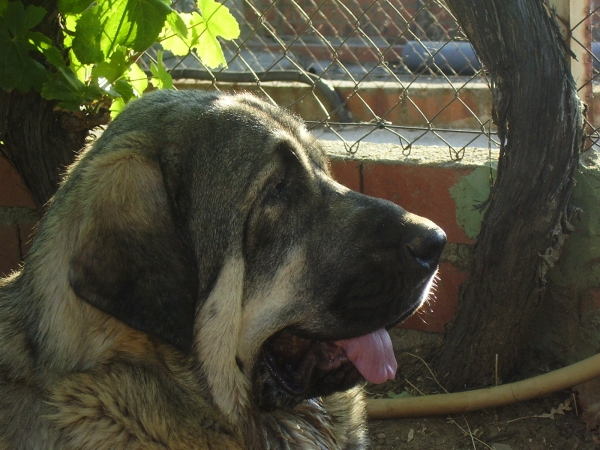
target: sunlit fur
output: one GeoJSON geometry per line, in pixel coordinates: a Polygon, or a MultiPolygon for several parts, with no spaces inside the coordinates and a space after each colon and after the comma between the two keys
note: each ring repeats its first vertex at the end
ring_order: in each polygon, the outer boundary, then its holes
{"type": "Polygon", "coordinates": [[[250,95],[162,91],[134,102],[69,169],[37,230],[23,269],[0,281],[0,449],[94,450],[289,449],[361,450],[367,447],[364,393],[359,385],[339,393],[340,388],[324,382],[326,395],[294,396],[291,408],[259,408],[252,385],[263,343],[278,332],[293,327],[301,328],[312,340],[331,342],[372,332],[390,324],[387,307],[399,318],[412,313],[425,280],[434,270],[415,263],[393,246],[424,234],[443,246],[443,233],[430,223],[386,202],[351,192],[331,179],[326,157],[298,119],[250,95]],[[371,298],[371,289],[377,294],[371,323],[345,315],[347,304],[371,298]],[[389,269],[391,294],[381,293],[376,281],[382,265],[389,269]],[[278,197],[281,179],[292,184],[298,195],[291,201],[278,197]],[[351,291],[337,303],[349,280],[364,296],[353,300],[351,291]],[[379,251],[369,264],[364,261],[373,247],[379,251]],[[380,224],[386,225],[384,236],[379,236],[380,224]]]}

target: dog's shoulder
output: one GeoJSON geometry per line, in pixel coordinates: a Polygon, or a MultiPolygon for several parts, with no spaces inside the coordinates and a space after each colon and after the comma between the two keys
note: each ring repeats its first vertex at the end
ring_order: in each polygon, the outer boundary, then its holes
{"type": "Polygon", "coordinates": [[[107,364],[97,366],[94,370],[72,374],[58,381],[49,389],[46,402],[51,407],[47,419],[51,428],[58,430],[61,441],[57,448],[72,449],[132,448],[139,449],[221,449],[236,450],[244,448],[239,438],[214,407],[198,394],[202,389],[197,386],[186,385],[185,380],[189,380],[184,367],[171,366],[159,358],[154,361],[148,359],[132,364],[129,356],[115,358],[107,364]]]}

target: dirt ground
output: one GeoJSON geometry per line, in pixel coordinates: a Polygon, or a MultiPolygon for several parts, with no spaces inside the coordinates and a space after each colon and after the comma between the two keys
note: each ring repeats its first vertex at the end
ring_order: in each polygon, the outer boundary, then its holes
{"type": "MultiPolygon", "coordinates": [[[[522,450],[556,449],[561,450],[600,450],[600,433],[588,431],[580,416],[581,412],[573,392],[566,390],[541,398],[517,404],[461,415],[389,420],[373,420],[369,422],[372,450],[406,449],[423,450],[467,450],[471,449],[522,450]]],[[[371,398],[388,398],[408,393],[415,395],[438,393],[442,391],[420,358],[442,343],[439,336],[405,330],[398,330],[391,333],[399,364],[397,379],[378,386],[368,385],[366,389],[371,398]]],[[[536,372],[532,369],[531,377],[537,375],[543,370],[536,372]]]]}

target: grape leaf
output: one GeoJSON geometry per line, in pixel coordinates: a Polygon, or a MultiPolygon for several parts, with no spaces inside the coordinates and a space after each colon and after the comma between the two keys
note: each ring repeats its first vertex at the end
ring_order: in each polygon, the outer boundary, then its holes
{"type": "Polygon", "coordinates": [[[42,20],[46,13],[43,8],[29,5],[26,10],[21,2],[9,2],[0,18],[0,47],[2,51],[0,55],[0,88],[7,90],[15,88],[22,92],[27,92],[32,88],[39,89],[46,78],[48,73],[44,67],[30,56],[30,52],[36,52],[36,46],[30,41],[30,37],[38,35],[28,30],[34,27],[42,20]]]}
{"type": "Polygon", "coordinates": [[[226,6],[213,0],[199,0],[198,5],[203,15],[194,12],[189,14],[181,13],[180,15],[188,30],[187,39],[178,35],[165,36],[161,41],[162,47],[177,56],[186,56],[193,48],[207,67],[214,69],[226,65],[226,60],[217,37],[229,40],[239,37],[240,30],[237,22],[226,6]]]}
{"type": "Polygon", "coordinates": [[[173,34],[167,32],[163,33],[163,37],[161,38],[160,42],[164,50],[170,51],[174,56],[185,56],[190,53],[191,47],[197,44],[198,40],[198,27],[199,23],[202,27],[202,31],[204,31],[204,23],[202,17],[196,12],[191,13],[180,13],[179,15],[183,22],[186,28],[186,36],[177,33],[173,34]]]}
{"type": "Polygon", "coordinates": [[[157,63],[151,63],[151,71],[154,76],[151,80],[154,87],[160,89],[173,89],[173,83],[172,78],[170,74],[166,69],[163,63],[163,51],[159,51],[157,57],[157,63]]]}
{"type": "Polygon", "coordinates": [[[125,108],[126,104],[122,97],[121,97],[114,99],[110,107],[110,113],[111,119],[115,119],[121,111],[125,108]]]}
{"type": "Polygon", "coordinates": [[[167,23],[172,31],[178,36],[182,38],[186,38],[188,34],[187,26],[181,15],[177,11],[173,10],[172,12],[167,15],[167,23]]]}
{"type": "Polygon", "coordinates": [[[204,64],[211,68],[216,68],[227,65],[221,46],[217,40],[218,37],[229,40],[238,38],[240,33],[239,25],[227,7],[213,0],[198,0],[198,6],[202,14],[205,29],[204,32],[199,32],[199,37],[198,42],[194,47],[204,64]]]}
{"type": "Polygon", "coordinates": [[[137,52],[144,51],[155,42],[164,25],[167,15],[173,11],[169,6],[159,0],[117,0],[113,5],[113,11],[110,15],[105,27],[106,37],[107,42],[112,40],[109,47],[110,51],[116,45],[123,45],[131,48],[137,52]]]}
{"type": "Polygon", "coordinates": [[[113,119],[125,108],[126,104],[131,98],[141,96],[148,86],[148,79],[144,71],[134,62],[127,72],[124,78],[116,82],[113,87],[121,96],[113,100],[110,109],[111,118],[113,119]]]}
{"type": "Polygon", "coordinates": [[[73,42],[73,50],[80,61],[85,64],[99,63],[111,55],[114,50],[120,45],[130,48],[137,52],[144,51],[155,42],[165,23],[166,18],[173,10],[160,0],[99,0],[96,5],[84,11],[77,25],[76,32],[73,42]]]}
{"type": "Polygon", "coordinates": [[[4,11],[7,9],[8,5],[8,0],[0,0],[0,17],[4,15],[4,11]]]}
{"type": "Polygon", "coordinates": [[[83,64],[89,64],[100,63],[105,59],[105,55],[101,47],[103,29],[103,25],[98,14],[99,6],[96,6],[85,11],[81,16],[77,22],[75,33],[72,42],[72,49],[78,60],[83,64]]]}
{"type": "Polygon", "coordinates": [[[132,86],[126,79],[121,79],[114,83],[113,88],[116,94],[121,97],[121,98],[125,103],[137,96],[132,86]]]}
{"type": "Polygon", "coordinates": [[[222,37],[223,39],[230,40],[238,38],[240,33],[239,25],[234,17],[226,6],[213,0],[198,0],[198,6],[205,21],[208,31],[214,38],[218,37],[222,37]]]}
{"type": "Polygon", "coordinates": [[[63,14],[80,14],[86,10],[95,0],[58,0],[58,11],[63,14]]]}
{"type": "Polygon", "coordinates": [[[65,109],[77,111],[82,104],[88,104],[100,99],[105,95],[104,91],[97,86],[83,84],[77,77],[75,73],[68,68],[60,68],[58,72],[50,75],[47,82],[43,86],[41,90],[41,96],[48,100],[59,100],[58,107],[65,109]]]}
{"type": "Polygon", "coordinates": [[[127,54],[127,50],[120,45],[112,54],[109,60],[104,61],[93,67],[92,74],[95,77],[101,77],[106,79],[110,83],[112,83],[121,77],[128,69],[130,65],[130,61],[127,54]]]}
{"type": "Polygon", "coordinates": [[[38,51],[44,55],[49,62],[57,68],[61,67],[65,67],[65,63],[63,57],[61,53],[53,44],[50,38],[41,33],[37,32],[28,32],[29,42],[35,46],[38,51]]]}
{"type": "Polygon", "coordinates": [[[138,97],[144,93],[148,86],[148,78],[144,71],[135,63],[130,66],[130,67],[127,73],[126,78],[135,90],[135,95],[138,97]]]}

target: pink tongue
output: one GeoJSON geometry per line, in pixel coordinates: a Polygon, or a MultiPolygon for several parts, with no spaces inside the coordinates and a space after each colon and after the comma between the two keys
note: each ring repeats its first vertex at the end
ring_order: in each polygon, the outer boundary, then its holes
{"type": "Polygon", "coordinates": [[[377,384],[383,383],[389,379],[394,379],[397,368],[397,362],[394,355],[391,339],[386,329],[380,329],[368,335],[346,340],[336,341],[335,344],[341,347],[345,350],[348,357],[367,381],[377,384]]]}

